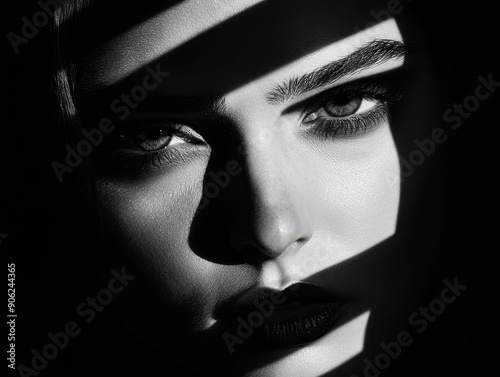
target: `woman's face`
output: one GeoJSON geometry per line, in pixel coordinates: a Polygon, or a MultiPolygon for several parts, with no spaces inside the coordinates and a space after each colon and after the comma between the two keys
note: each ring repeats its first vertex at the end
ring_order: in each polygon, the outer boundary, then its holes
{"type": "Polygon", "coordinates": [[[116,127],[94,157],[105,223],[105,236],[110,258],[137,276],[121,306],[125,321],[146,340],[192,369],[215,370],[229,375],[316,376],[334,369],[364,350],[369,326],[383,326],[371,318],[376,308],[373,295],[390,292],[391,282],[372,282],[373,269],[386,264],[388,255],[381,253],[376,264],[363,262],[363,255],[395,233],[400,193],[398,156],[391,132],[387,103],[398,100],[389,78],[403,66],[405,50],[402,36],[394,19],[374,23],[369,8],[326,1],[282,3],[248,1],[180,2],[151,17],[134,23],[84,56],[79,84],[84,119],[99,119],[93,108],[108,107],[116,127]],[[266,298],[274,315],[260,311],[264,323],[253,322],[251,327],[261,342],[257,342],[232,322],[239,316],[244,319],[266,298]],[[287,317],[284,333],[262,334],[287,317]],[[282,290],[295,285],[299,294],[282,290]],[[281,294],[283,299],[270,300],[270,294],[281,294]],[[325,301],[334,303],[324,313],[325,301]]]}

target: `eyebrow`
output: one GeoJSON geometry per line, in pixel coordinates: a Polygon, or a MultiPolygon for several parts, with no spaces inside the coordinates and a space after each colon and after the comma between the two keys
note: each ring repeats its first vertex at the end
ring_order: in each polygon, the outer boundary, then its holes
{"type": "Polygon", "coordinates": [[[333,83],[346,76],[351,75],[370,67],[373,67],[394,59],[403,59],[410,51],[409,45],[399,41],[384,39],[378,39],[371,42],[345,57],[339,60],[335,61],[299,77],[292,77],[283,83],[278,85],[266,94],[266,99],[269,104],[278,104],[286,102],[308,92],[325,86],[333,83]]]}

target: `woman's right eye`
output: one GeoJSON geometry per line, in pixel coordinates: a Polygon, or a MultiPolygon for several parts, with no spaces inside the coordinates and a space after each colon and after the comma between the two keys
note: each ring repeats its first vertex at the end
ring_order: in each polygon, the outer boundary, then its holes
{"type": "Polygon", "coordinates": [[[159,120],[153,120],[143,121],[141,120],[122,124],[122,133],[117,135],[118,137],[112,145],[110,153],[111,162],[120,169],[124,169],[133,175],[134,174],[158,170],[186,160],[194,152],[209,146],[202,136],[192,129],[193,128],[185,124],[173,121],[159,120]]]}
{"type": "Polygon", "coordinates": [[[142,150],[147,151],[156,151],[165,148],[169,146],[174,142],[176,144],[180,142],[184,142],[179,136],[174,135],[172,131],[167,129],[157,127],[159,128],[152,128],[144,130],[135,135],[132,140],[135,145],[142,150]]]}
{"type": "Polygon", "coordinates": [[[204,139],[191,128],[183,124],[160,121],[154,121],[143,125],[139,131],[135,133],[121,134],[120,136],[122,149],[142,152],[154,152],[171,147],[175,145],[185,143],[200,144],[204,143],[204,139]]]}

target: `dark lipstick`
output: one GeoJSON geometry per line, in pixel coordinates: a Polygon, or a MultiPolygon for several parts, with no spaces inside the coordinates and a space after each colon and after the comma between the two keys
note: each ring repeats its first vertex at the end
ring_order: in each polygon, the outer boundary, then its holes
{"type": "Polygon", "coordinates": [[[275,347],[294,346],[311,342],[326,334],[337,322],[347,302],[336,297],[322,287],[307,283],[296,283],[281,291],[265,288],[258,288],[250,290],[225,304],[220,309],[220,316],[227,325],[231,333],[247,340],[247,344],[257,344],[275,347]]]}

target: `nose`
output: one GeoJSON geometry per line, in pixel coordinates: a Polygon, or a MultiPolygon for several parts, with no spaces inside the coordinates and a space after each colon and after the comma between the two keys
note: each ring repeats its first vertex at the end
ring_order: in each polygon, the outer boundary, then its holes
{"type": "Polygon", "coordinates": [[[286,155],[279,146],[274,145],[266,148],[250,148],[245,152],[243,176],[238,194],[233,196],[233,207],[232,212],[233,223],[231,231],[231,241],[234,249],[252,259],[261,259],[277,258],[289,250],[301,248],[312,236],[310,217],[307,208],[304,182],[299,179],[298,174],[299,167],[293,166],[293,162],[286,155]]]}

